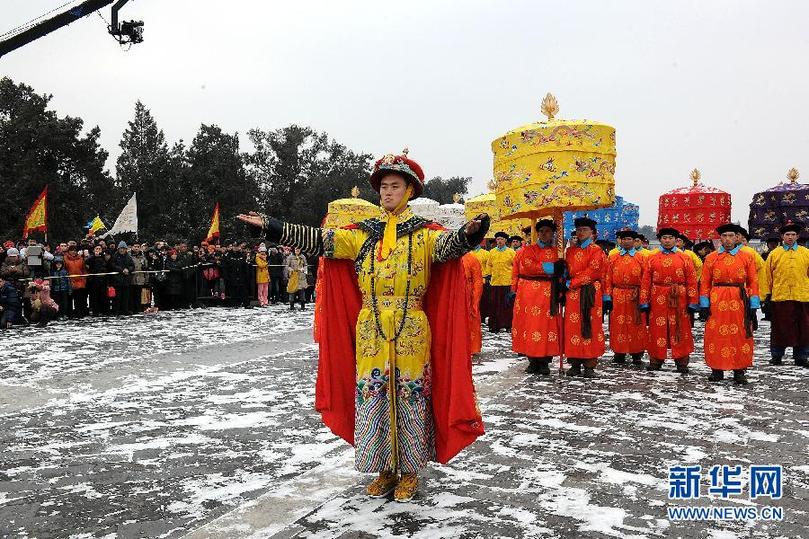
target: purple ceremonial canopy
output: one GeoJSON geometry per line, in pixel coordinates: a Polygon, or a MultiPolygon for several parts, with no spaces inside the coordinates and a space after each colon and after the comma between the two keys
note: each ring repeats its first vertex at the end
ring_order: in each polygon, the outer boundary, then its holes
{"type": "MultiPolygon", "coordinates": [[[[779,228],[790,221],[801,223],[805,225],[809,224],[809,185],[796,182],[799,176],[798,170],[792,168],[787,175],[788,181],[779,184],[765,191],[755,194],[751,203],[748,223],[751,236],[763,241],[772,238],[780,238],[779,228]]],[[[809,232],[805,228],[801,235],[804,238],[809,237],[809,232]]]]}

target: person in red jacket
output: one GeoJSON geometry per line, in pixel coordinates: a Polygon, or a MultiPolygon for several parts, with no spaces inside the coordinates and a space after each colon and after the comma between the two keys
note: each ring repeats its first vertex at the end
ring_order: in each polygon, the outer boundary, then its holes
{"type": "Polygon", "coordinates": [[[688,373],[689,357],[694,348],[689,311],[696,312],[700,309],[697,298],[697,285],[695,268],[692,260],[676,247],[676,240],[680,233],[674,228],[662,228],[657,232],[662,248],[647,258],[648,268],[641,288],[640,309],[648,315],[649,334],[648,349],[650,360],[647,369],[651,371],[661,370],[669,349],[678,371],[683,374],[688,373]]]}
{"type": "Polygon", "coordinates": [[[605,342],[602,321],[602,308],[603,276],[606,266],[606,257],[603,251],[595,242],[593,237],[596,230],[596,222],[586,216],[574,220],[577,245],[569,247],[565,255],[568,277],[564,323],[564,349],[571,366],[565,373],[569,376],[583,376],[587,378],[594,378],[598,359],[605,351],[605,342]]]}
{"type": "Polygon", "coordinates": [[[646,348],[648,336],[645,318],[640,310],[640,289],[647,272],[646,257],[634,248],[636,233],[631,230],[620,230],[616,235],[620,246],[608,257],[604,291],[604,311],[610,314],[610,346],[614,353],[614,362],[624,364],[627,354],[630,354],[635,365],[642,365],[642,358],[646,348]]]}
{"type": "Polygon", "coordinates": [[[738,242],[737,236],[742,228],[734,224],[726,224],[717,228],[721,241],[719,249],[707,256],[703,268],[700,290],[700,305],[706,314],[707,319],[704,336],[705,363],[713,370],[708,380],[715,382],[722,381],[725,370],[733,370],[735,384],[743,385],[748,383],[744,371],[753,365],[753,334],[756,324],[756,310],[760,308],[758,277],[754,255],[742,249],[743,244],[738,242]]]}
{"type": "Polygon", "coordinates": [[[529,363],[525,373],[550,375],[549,365],[552,357],[560,355],[561,345],[560,341],[561,311],[559,304],[559,283],[563,267],[554,240],[554,234],[557,228],[552,220],[544,219],[537,222],[538,239],[536,243],[525,246],[517,252],[513,265],[511,290],[515,295],[512,331],[512,348],[514,352],[527,356],[529,363]]]}

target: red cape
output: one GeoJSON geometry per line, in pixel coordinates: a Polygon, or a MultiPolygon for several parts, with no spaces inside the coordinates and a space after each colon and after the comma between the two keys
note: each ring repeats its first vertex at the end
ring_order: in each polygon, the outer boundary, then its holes
{"type": "MultiPolygon", "coordinates": [[[[436,460],[444,465],[485,431],[477,404],[472,375],[472,365],[469,340],[469,316],[465,278],[461,260],[453,261],[432,265],[430,281],[425,298],[425,309],[432,333],[431,354],[432,390],[431,394],[435,431],[436,460]]],[[[322,307],[318,321],[319,359],[315,403],[324,423],[334,433],[354,445],[356,373],[355,347],[356,343],[356,323],[362,303],[352,260],[335,260],[323,259],[322,285],[318,301],[322,307]]]]}

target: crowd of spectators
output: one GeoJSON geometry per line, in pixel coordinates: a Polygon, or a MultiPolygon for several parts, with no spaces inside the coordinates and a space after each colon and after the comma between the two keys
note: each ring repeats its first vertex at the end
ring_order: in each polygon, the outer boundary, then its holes
{"type": "Polygon", "coordinates": [[[145,312],[218,306],[246,307],[288,303],[293,310],[298,302],[302,309],[313,299],[316,271],[298,251],[280,246],[231,241],[222,244],[203,242],[190,248],[186,242],[170,245],[163,241],[144,243],[89,238],[52,245],[31,239],[19,242],[5,241],[0,249],[0,326],[5,329],[18,324],[36,323],[43,326],[53,319],[134,315],[145,312]],[[295,290],[287,291],[290,282],[295,290]]]}

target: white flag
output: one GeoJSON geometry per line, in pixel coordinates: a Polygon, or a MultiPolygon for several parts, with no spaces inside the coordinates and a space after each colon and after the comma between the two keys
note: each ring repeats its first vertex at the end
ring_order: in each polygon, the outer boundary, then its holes
{"type": "Polygon", "coordinates": [[[112,235],[128,232],[133,232],[137,235],[138,226],[137,209],[136,192],[127,203],[118,217],[110,230],[101,237],[103,238],[112,235]]]}

